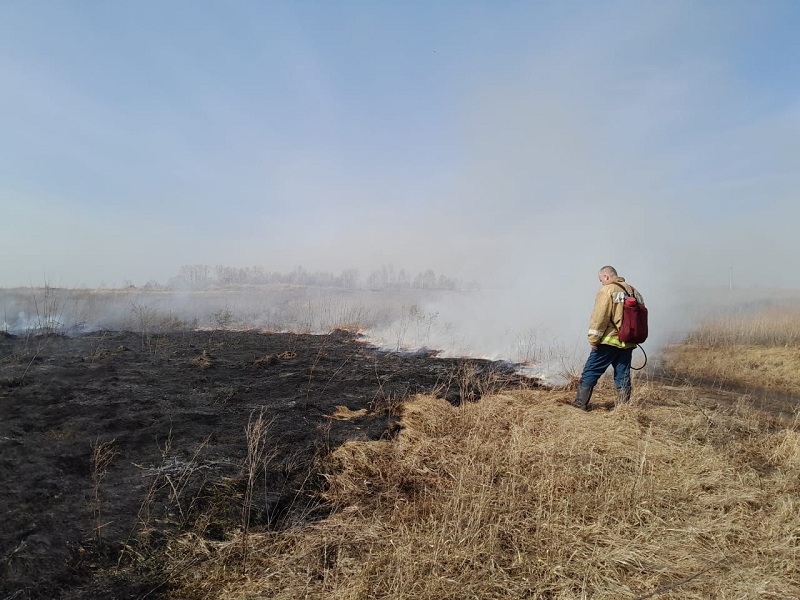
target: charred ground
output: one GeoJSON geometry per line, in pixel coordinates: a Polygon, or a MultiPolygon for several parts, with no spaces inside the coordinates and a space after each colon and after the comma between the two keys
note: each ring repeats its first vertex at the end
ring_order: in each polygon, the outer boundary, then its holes
{"type": "Polygon", "coordinates": [[[268,457],[258,475],[248,523],[251,527],[284,528],[325,514],[315,495],[323,484],[316,469],[326,454],[347,439],[376,439],[392,435],[397,405],[414,393],[435,393],[457,404],[505,386],[536,386],[536,382],[515,375],[511,364],[471,359],[448,359],[380,352],[344,330],[325,335],[216,331],[178,331],[156,335],[122,332],[101,332],[74,337],[0,335],[0,526],[0,597],[22,599],[135,598],[168,596],[170,577],[158,559],[170,536],[190,532],[218,538],[243,523],[248,423],[261,413],[269,424],[266,439],[268,457]]]}

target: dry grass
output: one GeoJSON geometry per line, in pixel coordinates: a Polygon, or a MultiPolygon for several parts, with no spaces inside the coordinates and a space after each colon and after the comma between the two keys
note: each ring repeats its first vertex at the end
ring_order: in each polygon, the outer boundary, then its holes
{"type": "Polygon", "coordinates": [[[91,461],[92,489],[91,509],[95,522],[94,536],[99,540],[102,536],[102,529],[107,524],[101,523],[101,505],[100,486],[117,453],[115,447],[116,440],[114,439],[102,442],[98,441],[92,445],[91,461]]]}
{"type": "Polygon", "coordinates": [[[696,331],[690,335],[685,343],[668,348],[664,353],[663,360],[668,369],[695,380],[722,385],[733,385],[744,390],[769,392],[800,397],[800,306],[772,306],[744,316],[733,315],[704,322],[696,331]]]}
{"type": "Polygon", "coordinates": [[[352,410],[347,407],[342,405],[338,405],[333,413],[328,417],[337,420],[351,420],[365,416],[369,410],[365,409],[352,410]]]}
{"type": "Polygon", "coordinates": [[[207,349],[204,349],[201,355],[190,360],[191,364],[198,366],[202,369],[206,369],[211,368],[214,364],[214,356],[210,355],[207,349]]]}
{"type": "MultiPolygon", "coordinates": [[[[191,533],[170,540],[166,558],[175,596],[189,600],[298,599],[551,599],[727,599],[800,597],[800,417],[760,413],[747,395],[695,387],[636,382],[633,404],[612,411],[598,410],[587,414],[565,405],[575,391],[482,389],[481,400],[456,407],[427,395],[393,406],[400,414],[401,431],[393,441],[348,442],[329,454],[321,468],[328,483],[322,496],[332,509],[327,519],[281,531],[248,530],[246,524],[219,542],[191,533]]],[[[800,395],[800,310],[768,308],[750,317],[706,323],[686,344],[668,350],[667,365],[702,380],[800,395]]],[[[612,405],[614,390],[605,382],[598,387],[592,404],[612,405]]],[[[467,401],[471,374],[466,371],[453,374],[467,401]]],[[[341,409],[330,417],[347,419],[351,412],[341,409]]]]}
{"type": "Polygon", "coordinates": [[[731,314],[727,316],[705,321],[687,338],[689,343],[710,347],[737,345],[758,346],[787,346],[800,348],[800,305],[786,305],[770,306],[754,312],[745,314],[731,314]]]}
{"type": "Polygon", "coordinates": [[[579,412],[563,404],[569,392],[527,391],[493,395],[457,408],[433,397],[419,396],[404,406],[401,432],[395,441],[348,442],[328,457],[326,499],[335,510],[326,520],[283,532],[250,532],[247,577],[230,567],[240,561],[241,533],[232,532],[228,540],[216,543],[190,535],[172,542],[170,555],[181,598],[322,598],[345,599],[388,598],[550,598],[783,598],[800,596],[800,423],[764,419],[743,402],[726,411],[712,408],[692,390],[639,385],[633,405],[617,411],[579,412]]]}
{"type": "Polygon", "coordinates": [[[712,348],[695,344],[686,344],[668,348],[664,354],[664,360],[669,368],[696,380],[701,380],[709,383],[723,385],[733,384],[742,389],[754,391],[767,390],[784,395],[800,396],[800,347],[769,347],[753,345],[733,345],[712,348]]]}
{"type": "Polygon", "coordinates": [[[292,351],[286,351],[276,354],[268,354],[258,359],[254,362],[254,366],[271,366],[277,364],[281,360],[290,360],[297,357],[296,353],[292,351]]]}

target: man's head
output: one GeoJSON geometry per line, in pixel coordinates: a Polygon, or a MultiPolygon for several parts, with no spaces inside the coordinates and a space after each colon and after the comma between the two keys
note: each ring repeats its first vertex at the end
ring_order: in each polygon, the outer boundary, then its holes
{"type": "Polygon", "coordinates": [[[616,269],[612,266],[608,265],[601,268],[599,272],[598,277],[602,285],[606,285],[612,282],[618,275],[616,269]]]}

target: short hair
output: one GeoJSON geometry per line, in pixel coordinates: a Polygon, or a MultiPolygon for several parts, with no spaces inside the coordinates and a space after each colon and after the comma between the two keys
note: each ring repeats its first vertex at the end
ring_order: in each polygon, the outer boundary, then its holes
{"type": "Polygon", "coordinates": [[[619,275],[618,274],[616,270],[613,266],[607,265],[605,266],[604,266],[600,269],[600,273],[615,277],[619,275]]]}

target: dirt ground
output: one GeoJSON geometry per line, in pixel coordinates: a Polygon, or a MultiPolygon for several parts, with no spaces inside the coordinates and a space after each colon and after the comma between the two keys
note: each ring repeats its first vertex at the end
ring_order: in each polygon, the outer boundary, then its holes
{"type": "Polygon", "coordinates": [[[323,336],[250,332],[181,331],[164,334],[102,332],[73,337],[0,336],[0,599],[167,598],[170,578],[158,558],[171,536],[189,532],[220,538],[236,526],[286,528],[323,515],[325,508],[315,500],[323,481],[315,469],[327,453],[347,439],[376,439],[392,435],[397,404],[414,393],[435,393],[456,404],[504,386],[534,386],[538,383],[515,375],[511,364],[469,359],[447,359],[380,352],[344,330],[323,336]],[[262,411],[269,428],[263,438],[266,458],[257,470],[253,488],[246,486],[247,427],[262,411]],[[251,510],[246,524],[243,509],[250,488],[251,510]]]}

